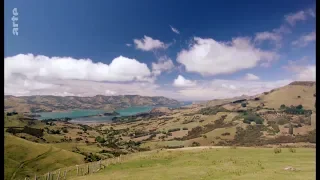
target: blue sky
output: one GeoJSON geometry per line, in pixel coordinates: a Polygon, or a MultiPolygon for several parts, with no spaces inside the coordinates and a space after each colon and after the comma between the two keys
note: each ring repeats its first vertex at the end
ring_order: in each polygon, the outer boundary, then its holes
{"type": "Polygon", "coordinates": [[[245,94],[251,95],[284,85],[293,80],[315,80],[315,0],[251,1],[209,1],[200,0],[184,4],[179,1],[156,1],[140,0],[134,1],[126,0],[92,1],[76,0],[39,1],[5,0],[5,72],[6,78],[5,93],[15,95],[34,95],[41,94],[90,96],[98,94],[110,95],[137,94],[150,96],[161,95],[182,100],[205,100],[228,97],[245,94]],[[14,7],[18,12],[18,36],[12,34],[12,16],[14,7]]]}

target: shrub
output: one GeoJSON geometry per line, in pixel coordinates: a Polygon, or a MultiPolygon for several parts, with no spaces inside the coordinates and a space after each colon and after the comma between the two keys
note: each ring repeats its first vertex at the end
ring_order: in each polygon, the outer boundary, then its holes
{"type": "Polygon", "coordinates": [[[200,143],[198,142],[193,142],[191,146],[194,147],[200,146],[200,143]]]}
{"type": "Polygon", "coordinates": [[[281,153],[281,148],[274,148],[274,153],[276,154],[281,153]]]}
{"type": "Polygon", "coordinates": [[[297,96],[297,98],[301,98],[301,96],[297,96]]]}
{"type": "Polygon", "coordinates": [[[283,103],[280,107],[280,109],[282,109],[286,108],[286,107],[283,103]]]}
{"type": "Polygon", "coordinates": [[[221,135],[223,136],[227,136],[231,134],[228,132],[223,133],[221,135]]]}
{"type": "Polygon", "coordinates": [[[296,153],[296,149],[292,148],[289,148],[289,152],[294,153],[296,153]]]}
{"type": "Polygon", "coordinates": [[[186,127],[184,127],[183,130],[188,130],[188,128],[186,127]]]}
{"type": "MultiPolygon", "coordinates": [[[[300,105],[296,106],[296,109],[300,109],[299,110],[303,109],[303,107],[300,103],[300,105]]],[[[299,96],[298,95],[298,97],[299,97],[299,96]]]]}
{"type": "Polygon", "coordinates": [[[171,132],[180,131],[180,128],[172,128],[174,129],[169,129],[168,132],[171,132]]]}
{"type": "Polygon", "coordinates": [[[259,99],[261,98],[257,97],[253,99],[256,101],[261,100],[259,99]]]}
{"type": "Polygon", "coordinates": [[[247,106],[246,103],[241,103],[241,104],[242,107],[246,107],[247,106]]]}
{"type": "Polygon", "coordinates": [[[205,135],[201,136],[204,138],[207,138],[207,136],[205,135]]]}
{"type": "Polygon", "coordinates": [[[289,123],[289,120],[286,118],[280,117],[279,119],[278,117],[277,124],[282,125],[289,123]]]}
{"type": "Polygon", "coordinates": [[[84,140],[80,137],[77,137],[76,140],[77,141],[79,141],[84,140]]]}
{"type": "Polygon", "coordinates": [[[263,120],[260,116],[256,114],[249,113],[246,115],[244,115],[244,121],[242,122],[249,124],[251,124],[251,122],[255,122],[257,124],[263,124],[263,120]]]}
{"type": "Polygon", "coordinates": [[[106,142],[107,141],[103,138],[99,136],[98,135],[95,139],[96,142],[101,143],[101,144],[106,142]]]}
{"type": "Polygon", "coordinates": [[[62,132],[64,133],[68,133],[68,129],[64,127],[63,129],[62,127],[62,132]]]}

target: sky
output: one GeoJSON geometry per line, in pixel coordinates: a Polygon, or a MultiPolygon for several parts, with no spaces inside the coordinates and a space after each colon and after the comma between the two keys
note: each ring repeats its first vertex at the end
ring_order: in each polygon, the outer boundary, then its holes
{"type": "Polygon", "coordinates": [[[97,0],[93,1],[75,0],[38,1],[34,0],[5,0],[5,94],[18,96],[41,95],[73,96],[122,95],[163,96],[183,101],[197,101],[226,98],[244,95],[253,95],[286,85],[293,81],[315,81],[315,43],[316,39],[315,26],[315,0],[282,0],[256,1],[252,0],[234,1],[229,0],[221,1],[204,0],[190,1],[178,1],[166,0],[160,1],[138,0],[97,0]]]}

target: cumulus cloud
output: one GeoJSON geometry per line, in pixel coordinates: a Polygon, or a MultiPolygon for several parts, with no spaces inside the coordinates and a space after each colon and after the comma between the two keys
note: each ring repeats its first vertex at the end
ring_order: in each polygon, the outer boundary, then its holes
{"type": "Polygon", "coordinates": [[[132,81],[136,80],[141,81],[147,81],[151,74],[149,69],[146,64],[140,62],[135,59],[125,58],[127,57],[120,56],[112,60],[112,61],[109,65],[100,62],[96,63],[89,59],[76,59],[69,57],[49,57],[40,55],[36,56],[32,54],[21,54],[14,56],[5,58],[5,81],[16,75],[24,76],[28,79],[35,79],[39,78],[44,79],[58,79],[62,80],[69,79],[85,80],[98,81],[109,81],[113,82],[120,81],[132,81]]]}
{"type": "Polygon", "coordinates": [[[173,61],[169,58],[165,56],[164,57],[160,57],[157,63],[152,63],[152,73],[157,76],[158,74],[159,76],[162,72],[166,71],[169,71],[173,69],[174,67],[173,61]]]}
{"type": "Polygon", "coordinates": [[[182,75],[178,75],[178,77],[174,80],[173,85],[173,86],[178,87],[191,87],[196,86],[196,82],[194,81],[189,80],[184,78],[182,75]]]}
{"type": "Polygon", "coordinates": [[[177,29],[170,25],[171,30],[175,33],[177,34],[181,34],[180,33],[177,29]]]}
{"type": "Polygon", "coordinates": [[[313,10],[312,9],[308,9],[306,10],[302,10],[295,13],[290,13],[292,14],[285,15],[285,19],[287,23],[288,22],[291,26],[293,26],[297,23],[295,22],[307,20],[308,16],[315,17],[315,14],[313,10]]]}
{"type": "Polygon", "coordinates": [[[133,44],[127,43],[126,46],[131,47],[132,45],[133,44]]]}
{"type": "Polygon", "coordinates": [[[244,80],[252,81],[257,80],[261,79],[257,76],[253,74],[249,73],[247,73],[244,78],[244,80]]]}
{"type": "Polygon", "coordinates": [[[169,46],[159,40],[157,40],[145,35],[144,38],[140,39],[134,39],[134,43],[137,49],[139,49],[143,51],[151,51],[155,49],[165,49],[169,46]]]}
{"type": "Polygon", "coordinates": [[[185,66],[186,71],[191,72],[195,72],[200,74],[204,76],[209,75],[226,74],[235,72],[240,70],[252,68],[258,65],[259,63],[270,62],[278,58],[278,54],[274,52],[269,51],[265,51],[255,47],[254,46],[249,38],[241,37],[232,39],[232,42],[219,42],[212,39],[203,39],[198,37],[194,37],[194,42],[189,49],[180,51],[177,57],[177,61],[185,66]]]}
{"type": "Polygon", "coordinates": [[[316,79],[316,66],[308,63],[308,58],[306,57],[304,57],[300,59],[295,61],[288,61],[288,65],[284,66],[283,68],[293,73],[294,73],[293,76],[294,80],[305,81],[315,81],[316,79]]]}
{"type": "Polygon", "coordinates": [[[306,34],[302,36],[298,39],[292,42],[292,45],[295,46],[300,47],[304,47],[308,45],[310,43],[315,41],[316,39],[316,35],[315,31],[310,32],[312,33],[306,34]]]}

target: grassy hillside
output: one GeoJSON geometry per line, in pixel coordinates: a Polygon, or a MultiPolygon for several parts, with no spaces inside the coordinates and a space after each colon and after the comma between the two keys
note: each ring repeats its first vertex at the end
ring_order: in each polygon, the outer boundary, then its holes
{"type": "Polygon", "coordinates": [[[283,103],[287,106],[293,105],[296,106],[300,104],[306,109],[315,110],[315,100],[316,86],[315,84],[311,85],[296,84],[294,83],[289,85],[288,85],[273,91],[267,94],[262,96],[262,101],[264,102],[265,106],[272,108],[279,108],[283,103]]]}
{"type": "Polygon", "coordinates": [[[32,177],[36,174],[43,174],[51,170],[69,166],[77,164],[84,163],[84,156],[79,154],[53,147],[49,145],[36,143],[22,139],[12,135],[5,133],[5,163],[5,179],[16,178],[23,178],[28,175],[32,177]]]}
{"type": "Polygon", "coordinates": [[[296,149],[296,153],[289,152],[289,149],[282,149],[281,153],[275,154],[273,148],[245,148],[236,148],[238,149],[227,148],[223,149],[213,149],[185,151],[155,151],[146,155],[138,156],[130,161],[119,164],[111,165],[96,174],[85,176],[69,178],[75,180],[117,180],[134,179],[138,180],[151,179],[155,180],[170,179],[182,179],[186,180],[203,179],[211,180],[212,179],[227,180],[231,179],[236,180],[256,179],[263,180],[277,179],[286,180],[298,180],[302,179],[307,180],[315,179],[315,149],[296,149]],[[285,170],[283,169],[291,165],[296,171],[285,170]]]}

